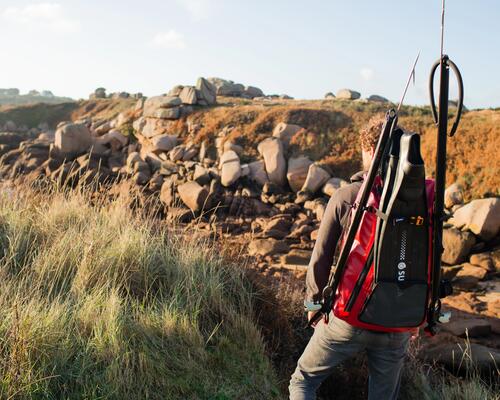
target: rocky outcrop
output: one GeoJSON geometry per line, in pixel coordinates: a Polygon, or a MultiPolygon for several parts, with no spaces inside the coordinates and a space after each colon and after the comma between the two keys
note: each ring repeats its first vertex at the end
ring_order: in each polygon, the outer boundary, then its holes
{"type": "Polygon", "coordinates": [[[350,89],[341,89],[337,92],[336,97],[339,99],[355,100],[360,98],[361,96],[362,95],[358,92],[350,89]]]}
{"type": "Polygon", "coordinates": [[[208,190],[194,181],[190,181],[183,184],[179,185],[177,189],[180,197],[184,204],[192,211],[196,213],[202,210],[206,204],[206,202],[208,195],[208,190]]]}
{"type": "Polygon", "coordinates": [[[273,136],[279,138],[285,146],[288,146],[293,136],[298,132],[303,129],[302,127],[297,125],[280,122],[282,123],[277,124],[273,131],[273,136]]]}
{"type": "Polygon", "coordinates": [[[459,264],[465,261],[476,241],[473,235],[469,232],[462,232],[455,228],[443,229],[443,244],[444,250],[442,257],[443,262],[452,265],[459,264]]]}
{"type": "Polygon", "coordinates": [[[241,171],[240,160],[236,152],[231,150],[224,152],[220,160],[221,172],[221,182],[223,186],[230,186],[238,180],[241,175],[241,171]]]}
{"type": "Polygon", "coordinates": [[[452,222],[457,228],[462,229],[469,230],[484,240],[489,240],[495,237],[500,231],[500,198],[489,198],[485,199],[474,200],[464,206],[459,208],[454,214],[452,222]]]}
{"type": "Polygon", "coordinates": [[[366,99],[369,101],[383,103],[388,103],[389,101],[388,99],[382,96],[378,95],[374,94],[376,95],[371,95],[366,99]]]}
{"type": "Polygon", "coordinates": [[[88,151],[92,143],[92,137],[89,129],[85,124],[66,123],[56,129],[54,146],[56,150],[60,152],[61,155],[66,156],[74,156],[88,151]]]}
{"type": "Polygon", "coordinates": [[[464,200],[463,195],[463,190],[462,186],[457,183],[454,183],[445,190],[444,199],[444,203],[446,208],[450,209],[454,206],[463,204],[464,200]]]}
{"type": "Polygon", "coordinates": [[[216,89],[214,85],[204,78],[199,78],[196,84],[198,103],[204,105],[212,105],[216,103],[216,89]]]}
{"type": "Polygon", "coordinates": [[[281,140],[274,137],[270,137],[261,142],[258,146],[258,152],[264,159],[265,166],[268,177],[271,182],[279,186],[284,187],[286,184],[286,161],[284,155],[284,149],[281,140]]]}
{"type": "Polygon", "coordinates": [[[291,157],[288,161],[287,179],[290,187],[294,192],[298,192],[304,185],[305,182],[308,175],[309,167],[314,163],[308,157],[300,156],[298,157],[291,157]]]}
{"type": "Polygon", "coordinates": [[[207,79],[211,84],[215,86],[217,95],[222,96],[240,97],[253,99],[254,98],[264,96],[263,90],[253,86],[245,86],[242,84],[220,78],[213,77],[207,79]]]}
{"type": "Polygon", "coordinates": [[[317,192],[331,177],[327,171],[317,164],[313,162],[309,167],[306,179],[301,189],[301,191],[313,194],[317,192]]]}

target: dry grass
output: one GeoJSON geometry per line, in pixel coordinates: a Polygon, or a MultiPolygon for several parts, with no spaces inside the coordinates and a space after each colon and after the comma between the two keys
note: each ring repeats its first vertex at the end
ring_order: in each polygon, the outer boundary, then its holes
{"type": "MultiPolygon", "coordinates": [[[[201,127],[193,138],[197,142],[207,140],[213,143],[217,135],[224,127],[233,128],[227,139],[244,146],[245,152],[243,162],[257,158],[257,144],[270,135],[278,122],[285,122],[299,125],[306,128],[296,134],[289,150],[289,155],[304,154],[328,166],[333,175],[347,179],[361,167],[358,132],[375,113],[385,113],[391,105],[332,100],[328,101],[293,101],[270,103],[251,103],[239,101],[234,104],[224,104],[208,109],[199,110],[189,118],[201,127]]],[[[500,194],[500,158],[495,146],[500,136],[500,110],[479,110],[465,113],[456,135],[448,140],[447,183],[459,182],[464,186],[466,200],[500,194]]],[[[422,153],[425,161],[428,175],[432,176],[435,169],[435,154],[437,129],[432,120],[429,108],[404,106],[400,113],[400,125],[405,128],[422,134],[422,153]]],[[[186,120],[180,120],[172,125],[172,131],[188,137],[186,120]]],[[[454,116],[453,108],[450,112],[450,122],[454,116]]]]}
{"type": "Polygon", "coordinates": [[[436,365],[423,364],[417,357],[419,341],[415,341],[410,344],[409,359],[405,367],[402,382],[402,387],[400,396],[402,400],[498,400],[500,397],[498,394],[498,383],[494,379],[498,377],[499,371],[493,372],[492,376],[485,376],[481,374],[478,368],[474,363],[471,354],[471,348],[468,338],[465,342],[465,346],[460,360],[456,360],[458,364],[465,366],[466,375],[461,377],[455,376],[436,365]]]}

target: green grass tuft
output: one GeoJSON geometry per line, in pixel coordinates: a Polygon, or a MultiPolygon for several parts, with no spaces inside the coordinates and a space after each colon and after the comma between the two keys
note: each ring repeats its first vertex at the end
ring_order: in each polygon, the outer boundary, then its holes
{"type": "Polygon", "coordinates": [[[168,227],[155,225],[152,221],[135,218],[125,206],[119,202],[91,207],[85,193],[38,195],[5,194],[0,197],[0,243],[3,252],[0,265],[0,398],[33,399],[224,399],[244,398],[249,399],[275,398],[279,396],[277,378],[265,353],[262,337],[254,321],[254,290],[241,269],[227,264],[219,253],[206,242],[172,234],[168,227]]]}

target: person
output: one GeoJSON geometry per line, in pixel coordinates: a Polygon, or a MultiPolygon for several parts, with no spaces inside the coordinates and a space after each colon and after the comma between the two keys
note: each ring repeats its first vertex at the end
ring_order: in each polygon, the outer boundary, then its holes
{"type": "MultiPolygon", "coordinates": [[[[316,398],[316,391],[337,365],[360,352],[366,352],[368,359],[369,378],[368,391],[370,400],[388,400],[397,398],[399,390],[401,373],[410,337],[410,332],[378,332],[356,327],[337,317],[331,311],[327,322],[321,320],[317,324],[310,340],[299,360],[290,381],[289,390],[291,400],[308,400],[316,398]]],[[[350,205],[354,203],[362,184],[364,175],[369,169],[385,118],[377,115],[372,117],[365,128],[361,130],[360,137],[363,165],[363,170],[351,177],[351,183],[338,189],[330,199],[320,226],[318,235],[307,271],[306,280],[306,299],[304,303],[309,319],[315,314],[322,296],[322,290],[327,284],[337,245],[342,233],[342,227],[346,225],[350,205]]]]}

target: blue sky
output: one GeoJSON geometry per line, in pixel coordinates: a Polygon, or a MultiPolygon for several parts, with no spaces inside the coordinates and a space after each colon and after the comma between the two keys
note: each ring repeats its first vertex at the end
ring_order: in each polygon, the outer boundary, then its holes
{"type": "MultiPolygon", "coordinates": [[[[85,97],[99,85],[112,91],[142,92],[147,95],[163,93],[176,84],[193,84],[198,76],[217,76],[260,87],[267,93],[286,93],[297,98],[322,98],[325,93],[347,87],[360,91],[363,97],[380,94],[394,101],[399,99],[412,62],[419,50],[421,54],[416,73],[416,86],[409,89],[406,104],[427,104],[427,75],[432,64],[439,56],[440,16],[441,0],[360,0],[356,1],[318,0],[303,1],[289,0],[144,0],[140,1],[80,0],[29,1],[17,0],[0,0],[0,87],[18,87],[23,91],[48,89],[59,95],[85,97]]],[[[461,69],[465,81],[466,105],[470,108],[500,106],[500,22],[500,0],[447,0],[445,50],[461,69]]]]}

